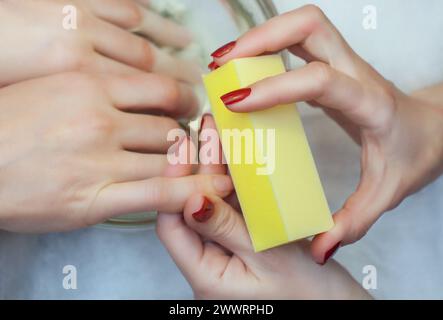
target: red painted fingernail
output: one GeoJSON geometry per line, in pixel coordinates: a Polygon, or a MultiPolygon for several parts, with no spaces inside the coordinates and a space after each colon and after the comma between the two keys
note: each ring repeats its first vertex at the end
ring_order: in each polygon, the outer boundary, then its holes
{"type": "Polygon", "coordinates": [[[340,242],[335,245],[329,250],[326,252],[324,257],[323,262],[321,265],[325,265],[335,254],[337,252],[341,245],[341,242],[340,242]]]}
{"type": "Polygon", "coordinates": [[[224,56],[233,50],[236,45],[236,41],[233,41],[221,47],[212,53],[211,56],[215,58],[220,58],[224,56]]]}
{"type": "Polygon", "coordinates": [[[200,223],[204,223],[208,221],[212,216],[214,212],[214,207],[212,203],[208,198],[204,197],[204,200],[201,209],[194,213],[192,215],[195,220],[200,223]]]}
{"type": "Polygon", "coordinates": [[[214,61],[212,62],[208,65],[209,70],[213,71],[219,68],[220,66],[214,61]]]}
{"type": "Polygon", "coordinates": [[[243,89],[237,90],[229,93],[222,96],[221,99],[225,105],[229,107],[229,106],[237,103],[242,101],[251,95],[253,89],[249,88],[245,88],[243,89]]]}

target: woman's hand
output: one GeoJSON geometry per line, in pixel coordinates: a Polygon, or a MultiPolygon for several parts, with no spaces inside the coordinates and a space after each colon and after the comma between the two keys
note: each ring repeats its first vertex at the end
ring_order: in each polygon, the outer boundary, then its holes
{"type": "Polygon", "coordinates": [[[236,42],[231,43],[214,52],[214,68],[236,58],[254,56],[286,49],[308,62],[306,66],[279,76],[266,79],[240,91],[221,97],[227,107],[234,112],[247,112],[260,110],[280,104],[305,101],[322,108],[333,119],[346,130],[355,141],[361,145],[361,179],[357,190],[334,216],[335,226],[332,230],[315,238],[312,244],[312,251],[315,261],[323,265],[334,249],[359,240],[383,213],[394,208],[407,196],[417,191],[440,175],[443,169],[443,110],[435,102],[403,94],[354,52],[319,8],[310,5],[275,18],[245,34],[236,42]]]}
{"type": "MultiPolygon", "coordinates": [[[[345,270],[334,261],[323,268],[311,260],[309,252],[309,243],[304,241],[273,249],[263,253],[254,253],[242,215],[219,197],[208,193],[199,193],[192,196],[184,205],[184,218],[180,215],[160,214],[157,226],[157,230],[160,238],[192,287],[197,298],[202,299],[365,299],[370,297],[351,277],[345,270]]],[[[226,173],[224,165],[207,165],[200,168],[199,174],[222,174],[226,173]]],[[[185,166],[169,168],[169,175],[180,176],[190,172],[185,166]]],[[[206,116],[203,130],[213,130],[215,125],[211,117],[206,116]]]]}
{"type": "Polygon", "coordinates": [[[69,71],[82,71],[121,74],[132,74],[144,71],[149,71],[166,74],[177,79],[193,83],[199,80],[199,69],[193,63],[177,59],[157,49],[155,45],[147,40],[131,33],[130,29],[151,37],[156,43],[184,48],[191,40],[190,34],[184,28],[157,16],[144,7],[131,0],[41,0],[37,1],[21,0],[6,0],[0,2],[0,19],[1,23],[0,36],[2,40],[2,52],[0,56],[0,87],[28,79],[69,71]],[[68,14],[62,10],[66,5],[75,6],[77,13],[77,30],[68,30],[63,27],[63,20],[68,14]]]}
{"type": "Polygon", "coordinates": [[[168,118],[142,114],[161,109],[166,115],[185,116],[197,108],[196,100],[190,88],[164,76],[142,73],[130,76],[95,76],[76,73],[68,73],[32,80],[9,86],[0,90],[0,229],[19,232],[40,232],[63,231],[92,225],[122,214],[159,210],[171,212],[181,212],[184,203],[192,194],[201,193],[228,195],[232,189],[230,178],[225,176],[194,176],[175,179],[161,177],[168,166],[167,153],[172,144],[166,138],[170,130],[179,128],[178,123],[168,118]]]}

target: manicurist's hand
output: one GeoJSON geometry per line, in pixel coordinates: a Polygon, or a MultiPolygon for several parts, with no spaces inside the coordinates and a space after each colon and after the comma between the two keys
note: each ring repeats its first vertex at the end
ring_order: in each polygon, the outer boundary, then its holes
{"type": "MultiPolygon", "coordinates": [[[[184,216],[164,213],[160,214],[157,226],[159,237],[194,290],[196,298],[203,299],[366,299],[371,298],[351,277],[343,268],[334,261],[323,267],[313,261],[310,255],[308,241],[295,243],[261,253],[254,253],[242,215],[220,197],[214,194],[201,192],[194,194],[184,204],[184,216]]],[[[223,174],[227,171],[223,165],[202,165],[199,170],[199,174],[223,174]]],[[[180,176],[189,173],[189,168],[177,166],[168,168],[169,176],[180,176]]],[[[214,130],[214,123],[211,117],[206,116],[203,130],[214,130]]],[[[207,143],[217,143],[215,140],[207,143]]]]}
{"type": "MultiPolygon", "coordinates": [[[[340,245],[347,245],[360,239],[383,213],[394,208],[407,196],[417,191],[440,175],[443,169],[443,110],[435,100],[423,99],[423,95],[409,96],[401,92],[354,52],[321,10],[314,6],[310,5],[272,19],[263,25],[251,30],[239,39],[217,50],[213,55],[215,60],[211,67],[222,65],[234,58],[255,56],[270,52],[277,52],[284,49],[306,61],[306,66],[279,76],[266,79],[246,88],[222,97],[227,107],[234,112],[248,112],[260,110],[280,104],[305,101],[322,108],[333,119],[346,130],[355,141],[361,145],[361,179],[357,189],[334,216],[335,226],[332,230],[315,238],[312,244],[312,254],[318,263],[323,264],[340,245]]],[[[189,210],[193,209],[198,199],[189,204],[189,210]]]]}
{"type": "Polygon", "coordinates": [[[199,70],[193,63],[177,59],[158,49],[155,44],[165,45],[183,48],[191,42],[191,35],[184,28],[158,16],[145,7],[132,0],[41,0],[37,1],[21,0],[0,0],[0,36],[2,43],[0,57],[0,87],[24,80],[66,71],[77,71],[100,72],[120,74],[131,74],[142,71],[162,73],[187,82],[196,82],[199,78],[199,70]],[[74,21],[69,15],[73,11],[62,11],[67,5],[76,7],[77,30],[65,29],[64,20],[74,21]],[[131,33],[131,29],[145,35],[155,43],[131,33]]]}
{"type": "Polygon", "coordinates": [[[95,76],[78,73],[66,73],[23,82],[3,88],[0,93],[0,229],[19,232],[39,232],[62,231],[88,226],[122,214],[161,210],[171,212],[181,212],[184,203],[192,194],[199,193],[226,196],[232,191],[232,183],[229,177],[217,175],[193,176],[174,179],[162,176],[168,167],[167,153],[172,144],[166,138],[170,130],[179,128],[178,124],[169,118],[143,114],[159,109],[170,116],[186,116],[198,106],[189,86],[176,82],[164,76],[149,74],[140,74],[129,76],[95,76]]]}

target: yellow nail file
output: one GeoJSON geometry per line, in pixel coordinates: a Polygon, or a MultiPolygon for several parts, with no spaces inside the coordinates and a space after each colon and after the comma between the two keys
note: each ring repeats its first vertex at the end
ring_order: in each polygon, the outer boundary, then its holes
{"type": "Polygon", "coordinates": [[[244,114],[234,113],[227,109],[220,97],[225,94],[246,87],[265,78],[286,72],[281,56],[276,55],[234,60],[205,76],[204,81],[223,148],[255,251],[261,251],[328,231],[334,226],[329,208],[297,108],[294,104],[277,106],[268,110],[244,114]]]}

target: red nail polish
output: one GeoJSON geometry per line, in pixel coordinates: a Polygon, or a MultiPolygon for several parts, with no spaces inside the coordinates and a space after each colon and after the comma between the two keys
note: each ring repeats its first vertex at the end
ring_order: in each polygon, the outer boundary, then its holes
{"type": "Polygon", "coordinates": [[[326,252],[324,257],[323,262],[321,265],[325,265],[335,254],[337,252],[341,245],[341,242],[340,242],[335,245],[329,250],[326,252]]]}
{"type": "Polygon", "coordinates": [[[208,65],[209,70],[213,71],[219,68],[219,65],[214,61],[212,62],[208,65]]]}
{"type": "Polygon", "coordinates": [[[242,101],[248,97],[249,97],[252,92],[252,88],[246,88],[238,90],[229,93],[222,96],[221,99],[225,105],[229,107],[229,106],[237,103],[242,101]]]}
{"type": "Polygon", "coordinates": [[[192,214],[193,218],[198,222],[200,223],[204,223],[208,221],[212,216],[214,212],[214,207],[212,203],[208,198],[204,197],[204,200],[202,206],[200,210],[192,214]]]}
{"type": "Polygon", "coordinates": [[[215,58],[220,58],[224,56],[233,50],[236,45],[236,41],[233,41],[221,47],[212,53],[211,56],[215,58]]]}

